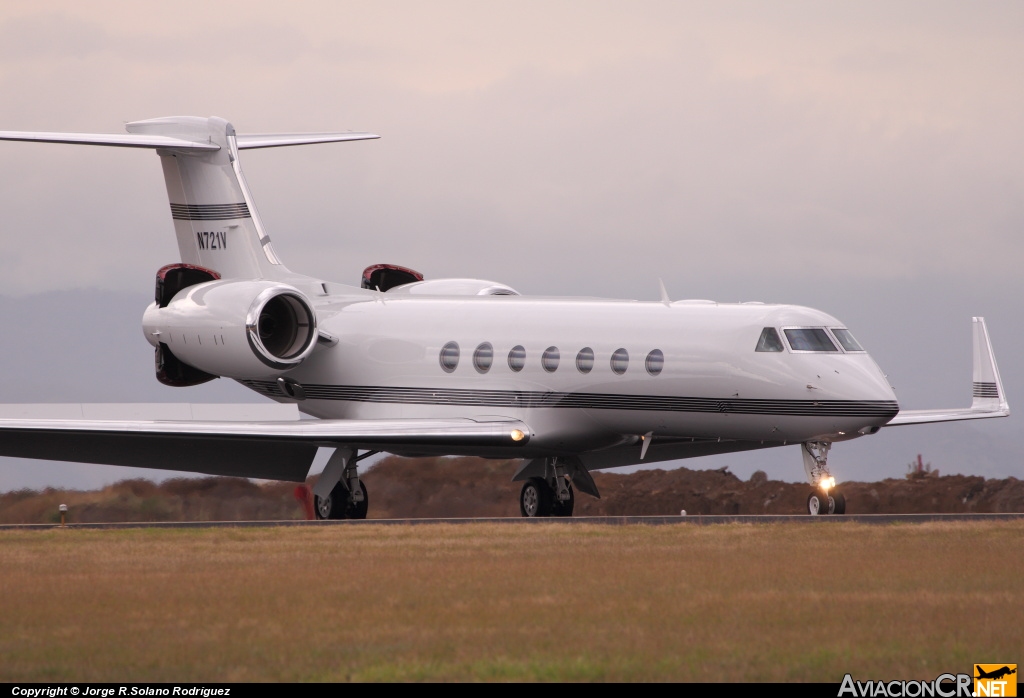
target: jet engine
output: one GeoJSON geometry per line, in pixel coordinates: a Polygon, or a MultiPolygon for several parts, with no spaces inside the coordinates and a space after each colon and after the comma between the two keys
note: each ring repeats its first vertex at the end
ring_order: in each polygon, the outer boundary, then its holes
{"type": "Polygon", "coordinates": [[[143,318],[143,327],[146,338],[157,350],[157,374],[162,383],[179,386],[197,384],[218,376],[240,379],[270,378],[278,376],[299,365],[314,349],[318,336],[315,314],[309,300],[297,289],[286,284],[268,281],[214,280],[189,286],[177,292],[172,299],[155,302],[148,307],[143,318]]]}

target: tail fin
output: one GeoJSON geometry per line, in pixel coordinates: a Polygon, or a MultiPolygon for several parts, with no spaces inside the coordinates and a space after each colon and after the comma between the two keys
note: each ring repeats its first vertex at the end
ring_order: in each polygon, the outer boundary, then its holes
{"type": "Polygon", "coordinates": [[[172,117],[128,123],[126,129],[130,134],[159,135],[205,142],[218,146],[218,150],[159,149],[181,261],[217,271],[224,278],[274,278],[287,271],[281,264],[261,223],[239,165],[235,131],[230,123],[218,118],[172,117]]]}
{"type": "Polygon", "coordinates": [[[240,167],[238,153],[242,149],[378,138],[375,134],[359,133],[270,134],[238,136],[230,123],[217,117],[166,117],[126,124],[128,135],[56,133],[0,132],[0,140],[37,141],[156,149],[162,164],[181,261],[216,271],[224,278],[279,278],[288,271],[281,263],[260,220],[240,167]]]}

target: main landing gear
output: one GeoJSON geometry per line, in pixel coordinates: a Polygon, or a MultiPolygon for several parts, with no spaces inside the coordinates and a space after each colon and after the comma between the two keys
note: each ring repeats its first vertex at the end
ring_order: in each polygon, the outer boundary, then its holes
{"type": "Polygon", "coordinates": [[[520,495],[520,510],[523,517],[569,517],[573,515],[575,497],[573,485],[580,491],[595,497],[600,497],[597,487],[589,473],[578,458],[550,457],[543,459],[536,459],[526,462],[513,477],[513,481],[525,480],[520,495]]]}
{"type": "Polygon", "coordinates": [[[338,448],[328,462],[314,490],[314,509],[318,519],[365,519],[368,511],[368,496],[366,486],[358,476],[357,463],[379,451],[369,451],[359,456],[352,449],[338,448]]]}
{"type": "Polygon", "coordinates": [[[520,509],[523,517],[567,517],[572,515],[574,504],[574,494],[571,485],[562,477],[560,483],[567,493],[567,499],[561,500],[556,485],[549,484],[543,477],[532,477],[525,482],[520,494],[520,509]]]}
{"type": "Polygon", "coordinates": [[[830,475],[827,464],[827,456],[831,446],[830,442],[804,442],[803,447],[803,462],[808,479],[813,488],[807,499],[807,511],[812,516],[833,514],[840,515],[845,514],[846,502],[844,495],[836,490],[834,478],[830,475]]]}

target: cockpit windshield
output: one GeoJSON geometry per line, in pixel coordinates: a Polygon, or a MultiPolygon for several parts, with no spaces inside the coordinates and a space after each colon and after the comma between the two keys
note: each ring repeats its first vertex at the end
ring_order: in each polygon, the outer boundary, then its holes
{"type": "Polygon", "coordinates": [[[824,328],[791,328],[783,330],[793,351],[833,352],[839,351],[824,328]]]}
{"type": "Polygon", "coordinates": [[[865,351],[856,340],[848,329],[841,329],[833,328],[832,333],[840,343],[845,351],[850,352],[860,352],[865,351]]]}

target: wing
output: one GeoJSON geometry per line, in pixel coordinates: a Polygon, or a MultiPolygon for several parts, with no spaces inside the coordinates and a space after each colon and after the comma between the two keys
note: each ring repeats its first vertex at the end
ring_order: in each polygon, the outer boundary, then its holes
{"type": "Polygon", "coordinates": [[[973,398],[970,408],[921,410],[901,410],[886,426],[1004,417],[1009,415],[1009,408],[996,363],[988,331],[983,317],[973,317],[973,398]]]}
{"type": "Polygon", "coordinates": [[[522,422],[500,418],[452,419],[321,420],[257,421],[106,419],[54,419],[22,418],[0,420],[0,456],[105,464],[303,482],[319,447],[348,446],[352,448],[435,454],[508,450],[527,444],[532,431],[522,422]]]}

